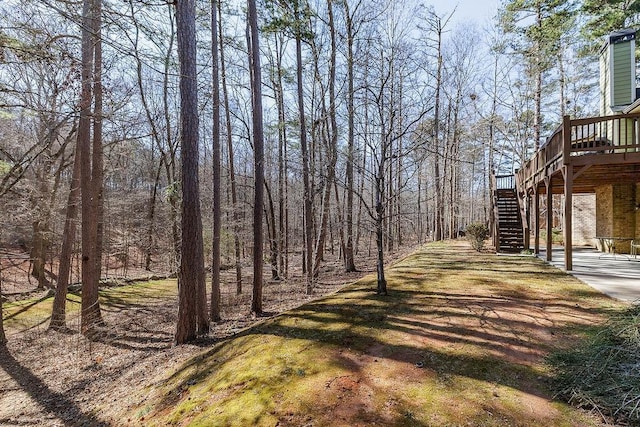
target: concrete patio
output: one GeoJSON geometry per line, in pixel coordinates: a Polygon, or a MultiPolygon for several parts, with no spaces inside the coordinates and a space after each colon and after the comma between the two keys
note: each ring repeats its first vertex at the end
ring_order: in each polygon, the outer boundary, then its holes
{"type": "MultiPolygon", "coordinates": [[[[595,289],[617,299],[640,304],[640,257],[636,258],[623,254],[605,254],[592,248],[580,247],[573,247],[573,271],[568,272],[595,289]]],[[[564,247],[553,247],[551,264],[564,271],[564,247]]],[[[546,261],[546,250],[541,248],[540,258],[546,261]]]]}

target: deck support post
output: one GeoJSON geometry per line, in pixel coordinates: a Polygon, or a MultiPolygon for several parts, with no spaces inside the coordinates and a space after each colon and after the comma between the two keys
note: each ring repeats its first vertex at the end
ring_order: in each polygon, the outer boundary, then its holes
{"type": "Polygon", "coordinates": [[[524,201],[525,207],[525,221],[524,238],[523,247],[527,252],[530,248],[530,240],[531,218],[531,196],[527,189],[525,193],[524,201]]]}
{"type": "Polygon", "coordinates": [[[563,227],[565,251],[565,271],[572,271],[572,204],[573,181],[573,164],[570,163],[565,165],[563,169],[564,179],[564,223],[563,227]]]}
{"type": "Polygon", "coordinates": [[[552,261],[552,250],[553,228],[553,208],[552,179],[551,175],[545,178],[546,194],[546,259],[548,262],[552,261]]]}
{"type": "Polygon", "coordinates": [[[534,215],[534,252],[537,256],[540,251],[540,196],[537,185],[534,189],[534,209],[533,207],[534,215]]]}

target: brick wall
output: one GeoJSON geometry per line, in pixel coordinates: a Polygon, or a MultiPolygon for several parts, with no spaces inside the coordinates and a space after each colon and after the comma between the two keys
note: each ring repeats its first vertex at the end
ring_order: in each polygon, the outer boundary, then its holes
{"type": "Polygon", "coordinates": [[[597,241],[593,238],[597,235],[596,230],[596,194],[573,194],[573,213],[572,222],[573,226],[572,235],[573,245],[579,246],[586,245],[595,246],[597,241]]]}
{"type": "Polygon", "coordinates": [[[635,211],[635,232],[634,236],[636,240],[636,241],[640,240],[640,184],[636,184],[636,193],[634,209],[635,211]]]}
{"type": "MultiPolygon", "coordinates": [[[[634,184],[628,185],[607,185],[596,187],[596,235],[601,236],[627,237],[632,238],[638,235],[638,213],[635,208],[638,192],[638,187],[634,184]]],[[[629,242],[621,242],[617,246],[618,252],[629,253],[629,242]]]]}

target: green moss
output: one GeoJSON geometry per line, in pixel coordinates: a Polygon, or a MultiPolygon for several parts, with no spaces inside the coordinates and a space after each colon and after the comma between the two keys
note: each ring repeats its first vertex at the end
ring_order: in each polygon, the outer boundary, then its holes
{"type": "MultiPolygon", "coordinates": [[[[5,175],[11,170],[11,166],[8,162],[0,160],[0,177],[4,176],[5,175]]],[[[1,110],[0,112],[0,118],[3,118],[2,115],[3,114],[1,110]]]]}
{"type": "MultiPolygon", "coordinates": [[[[153,300],[164,299],[177,294],[177,285],[175,280],[163,280],[159,281],[142,282],[125,286],[106,288],[100,289],[100,302],[103,307],[108,308],[130,307],[137,304],[142,305],[151,304],[153,300]]],[[[51,315],[54,294],[50,293],[44,297],[27,299],[3,304],[4,328],[10,333],[21,332],[38,326],[47,325],[51,315]]],[[[80,308],[80,295],[69,292],[67,296],[67,303],[66,310],[68,315],[76,315],[80,308]]]]}
{"type": "Polygon", "coordinates": [[[217,425],[221,426],[268,425],[368,425],[376,422],[386,425],[591,425],[589,417],[564,404],[554,403],[546,385],[550,377],[543,355],[559,344],[574,340],[616,302],[601,295],[590,293],[587,286],[531,257],[509,258],[474,252],[465,244],[443,242],[423,248],[387,271],[389,296],[375,295],[375,277],[368,276],[339,292],[262,323],[217,345],[169,372],[165,383],[153,393],[152,412],[145,415],[144,425],[217,425]],[[535,400],[543,409],[534,411],[527,402],[535,400]]]}

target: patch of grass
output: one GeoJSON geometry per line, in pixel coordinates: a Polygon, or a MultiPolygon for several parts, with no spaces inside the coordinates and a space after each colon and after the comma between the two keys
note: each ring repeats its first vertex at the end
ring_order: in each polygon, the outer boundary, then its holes
{"type": "Polygon", "coordinates": [[[218,425],[222,426],[267,425],[311,425],[354,426],[367,425],[427,426],[438,425],[518,426],[541,425],[597,425],[596,419],[566,404],[554,401],[548,386],[550,373],[544,357],[551,351],[579,339],[584,329],[601,319],[602,313],[621,305],[600,294],[588,292],[588,286],[532,257],[501,257],[473,251],[464,241],[428,245],[387,270],[389,296],[375,295],[375,276],[368,276],[337,293],[315,301],[260,324],[218,344],[157,379],[155,389],[140,390],[141,400],[154,409],[137,422],[146,425],[218,425]]]}
{"type": "MultiPolygon", "coordinates": [[[[11,165],[9,163],[2,160],[0,160],[0,177],[2,177],[8,173],[11,169],[11,165]]],[[[2,114],[0,111],[0,118],[2,118],[2,114]]]]}
{"type": "MultiPolygon", "coordinates": [[[[552,243],[554,244],[558,244],[560,245],[564,243],[564,238],[562,230],[555,228],[552,231],[552,243]]],[[[546,230],[541,228],[540,233],[540,239],[544,241],[546,241],[546,230]]]]}
{"type": "MultiPolygon", "coordinates": [[[[144,306],[159,298],[166,298],[177,294],[177,285],[175,279],[143,282],[124,286],[105,288],[100,289],[100,303],[106,309],[115,309],[123,307],[130,307],[136,305],[144,306]]],[[[40,298],[33,298],[11,302],[3,303],[3,320],[5,329],[9,333],[17,333],[41,326],[47,326],[51,315],[53,300],[53,293],[40,298]]],[[[79,294],[69,292],[67,296],[67,303],[66,310],[68,315],[77,315],[80,309],[80,298],[79,294]]]]}
{"type": "Polygon", "coordinates": [[[599,327],[593,328],[582,343],[570,350],[552,354],[549,360],[555,371],[554,386],[560,396],[575,405],[595,410],[614,419],[615,421],[636,425],[640,425],[640,306],[636,305],[612,315],[608,321],[599,327]]]}

